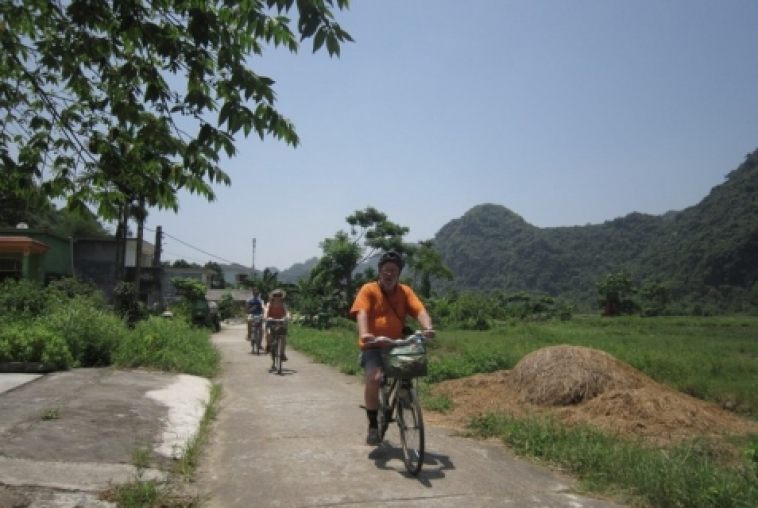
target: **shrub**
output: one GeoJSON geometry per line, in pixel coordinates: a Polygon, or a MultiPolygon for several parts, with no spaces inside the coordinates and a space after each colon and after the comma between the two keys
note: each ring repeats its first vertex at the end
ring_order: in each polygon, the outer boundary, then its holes
{"type": "Polygon", "coordinates": [[[64,299],[69,299],[78,296],[87,297],[95,306],[102,307],[106,307],[104,296],[96,286],[90,283],[73,278],[68,277],[53,281],[46,287],[49,297],[64,299]]]}
{"type": "Polygon", "coordinates": [[[127,331],[124,322],[111,312],[94,307],[90,299],[83,297],[75,297],[65,305],[56,306],[47,317],[40,318],[45,326],[55,335],[61,337],[65,342],[74,358],[75,365],[85,367],[110,365],[112,352],[123,339],[127,331]]]}
{"type": "Polygon", "coordinates": [[[152,317],[138,323],[127,333],[117,349],[113,359],[115,364],[122,367],[145,367],[177,372],[181,372],[209,377],[215,376],[219,363],[219,354],[210,342],[208,333],[205,329],[192,328],[183,320],[168,320],[157,317],[152,317]]]}
{"type": "Polygon", "coordinates": [[[222,297],[218,305],[219,315],[220,319],[227,319],[233,317],[235,314],[235,305],[233,297],[230,293],[225,293],[222,297]]]}
{"type": "Polygon", "coordinates": [[[114,289],[113,295],[114,299],[114,307],[116,312],[131,326],[147,316],[147,311],[144,306],[139,300],[136,290],[136,286],[132,283],[126,282],[119,282],[114,289]]]}
{"type": "Polygon", "coordinates": [[[63,339],[40,322],[22,323],[17,321],[6,325],[0,331],[0,362],[42,362],[46,367],[56,369],[66,369],[73,363],[73,358],[67,345],[63,339]]]}
{"type": "Polygon", "coordinates": [[[14,281],[16,280],[7,280],[0,284],[0,316],[4,320],[34,317],[39,315],[47,309],[47,296],[45,290],[40,284],[26,280],[14,281]]]}

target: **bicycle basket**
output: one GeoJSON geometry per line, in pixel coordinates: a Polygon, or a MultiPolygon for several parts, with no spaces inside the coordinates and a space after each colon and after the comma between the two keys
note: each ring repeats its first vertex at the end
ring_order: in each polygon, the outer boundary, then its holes
{"type": "Polygon", "coordinates": [[[427,362],[426,347],[420,343],[413,343],[408,345],[395,347],[383,352],[383,363],[385,375],[389,377],[404,378],[418,377],[427,375],[427,362]]]}
{"type": "Polygon", "coordinates": [[[274,322],[268,324],[268,328],[271,333],[276,335],[283,334],[287,332],[287,322],[274,322]]]}

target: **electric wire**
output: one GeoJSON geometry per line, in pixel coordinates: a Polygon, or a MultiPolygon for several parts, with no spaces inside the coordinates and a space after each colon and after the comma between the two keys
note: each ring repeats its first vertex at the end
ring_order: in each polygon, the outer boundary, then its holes
{"type": "MultiPolygon", "coordinates": [[[[172,239],[188,247],[204,254],[211,257],[222,261],[229,264],[244,266],[243,264],[235,261],[229,260],[220,256],[215,255],[200,248],[190,244],[162,230],[162,235],[172,239]]],[[[151,232],[155,232],[155,230],[147,226],[143,226],[143,228],[151,232]]],[[[164,249],[164,252],[170,253],[169,252],[164,249]]],[[[171,253],[169,254],[178,255],[175,253],[171,253]]]]}

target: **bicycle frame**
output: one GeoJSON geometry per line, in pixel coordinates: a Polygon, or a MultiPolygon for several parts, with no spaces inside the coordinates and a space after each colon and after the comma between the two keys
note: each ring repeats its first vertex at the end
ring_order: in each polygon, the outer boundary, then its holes
{"type": "Polygon", "coordinates": [[[263,323],[262,316],[253,316],[251,320],[250,327],[250,335],[249,339],[251,343],[251,349],[254,354],[259,355],[261,348],[261,344],[263,332],[263,323]]]}
{"type": "Polygon", "coordinates": [[[273,318],[270,318],[266,321],[269,326],[269,338],[270,352],[272,360],[272,365],[271,372],[275,371],[281,375],[282,373],[282,349],[284,343],[282,339],[286,335],[287,331],[286,325],[287,321],[273,318]]]}
{"type": "MultiPolygon", "coordinates": [[[[390,377],[383,374],[379,389],[379,406],[377,414],[377,420],[380,439],[383,440],[390,423],[394,422],[398,425],[403,453],[403,460],[407,471],[414,476],[419,474],[423,464],[424,456],[424,427],[422,413],[413,377],[390,377]]],[[[416,338],[410,338],[403,342],[407,343],[416,338]]],[[[399,345],[404,343],[398,340],[399,345]]]]}

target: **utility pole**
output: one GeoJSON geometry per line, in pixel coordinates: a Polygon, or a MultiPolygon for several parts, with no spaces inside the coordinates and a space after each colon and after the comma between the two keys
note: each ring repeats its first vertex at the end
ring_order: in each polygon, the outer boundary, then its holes
{"type": "Polygon", "coordinates": [[[256,242],[256,238],[252,238],[252,265],[251,267],[252,271],[252,275],[251,280],[255,280],[255,258],[256,242]]]}

